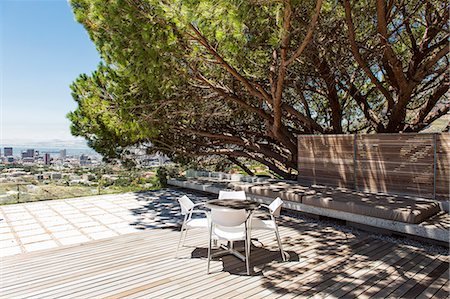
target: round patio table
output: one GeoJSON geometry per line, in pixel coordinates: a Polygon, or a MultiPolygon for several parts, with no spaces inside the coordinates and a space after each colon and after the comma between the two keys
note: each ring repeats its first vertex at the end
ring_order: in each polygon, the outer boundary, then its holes
{"type": "Polygon", "coordinates": [[[260,203],[254,201],[248,200],[226,199],[214,199],[216,200],[211,200],[206,203],[206,206],[211,209],[224,208],[228,208],[233,209],[240,210],[244,209],[248,211],[252,211],[260,207],[260,203]]]}

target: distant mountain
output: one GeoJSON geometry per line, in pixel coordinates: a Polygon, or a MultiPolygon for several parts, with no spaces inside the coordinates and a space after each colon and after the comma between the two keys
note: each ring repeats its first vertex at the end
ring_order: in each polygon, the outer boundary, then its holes
{"type": "Polygon", "coordinates": [[[52,148],[67,148],[88,149],[89,147],[84,139],[78,139],[64,140],[60,139],[46,140],[31,140],[9,139],[4,139],[0,141],[0,147],[10,146],[17,147],[29,147],[52,148]]]}

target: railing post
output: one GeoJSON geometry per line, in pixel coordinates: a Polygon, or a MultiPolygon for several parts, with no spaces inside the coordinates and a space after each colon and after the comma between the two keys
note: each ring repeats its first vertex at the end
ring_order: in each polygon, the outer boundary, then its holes
{"type": "Polygon", "coordinates": [[[357,135],[355,132],[354,136],[353,145],[353,165],[354,183],[354,189],[357,190],[358,190],[357,177],[357,135]]]}
{"type": "Polygon", "coordinates": [[[437,134],[439,133],[434,133],[433,136],[433,200],[437,199],[436,198],[436,183],[437,165],[437,134]]]}

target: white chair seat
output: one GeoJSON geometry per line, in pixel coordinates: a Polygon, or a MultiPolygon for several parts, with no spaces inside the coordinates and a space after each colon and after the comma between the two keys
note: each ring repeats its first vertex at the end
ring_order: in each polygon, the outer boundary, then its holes
{"type": "Polygon", "coordinates": [[[190,219],[187,221],[186,222],[186,226],[190,228],[208,228],[208,220],[205,218],[193,218],[195,219],[190,219]]]}
{"type": "Polygon", "coordinates": [[[213,234],[216,238],[229,241],[237,241],[245,239],[245,228],[243,225],[239,227],[215,227],[213,230],[213,234]]]}
{"type": "Polygon", "coordinates": [[[251,229],[253,230],[257,229],[264,230],[275,230],[275,226],[274,221],[270,220],[262,220],[258,218],[254,218],[251,222],[251,229]]]}

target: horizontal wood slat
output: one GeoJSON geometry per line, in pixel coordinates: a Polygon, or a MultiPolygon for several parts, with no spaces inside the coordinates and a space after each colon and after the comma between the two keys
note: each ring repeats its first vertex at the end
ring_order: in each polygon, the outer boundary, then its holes
{"type": "Polygon", "coordinates": [[[446,200],[450,200],[450,134],[440,134],[436,136],[436,150],[437,154],[436,159],[436,199],[446,200]]]}
{"type": "Polygon", "coordinates": [[[343,186],[366,191],[396,193],[431,198],[435,195],[437,200],[449,200],[450,186],[450,133],[430,134],[414,133],[412,134],[383,134],[339,135],[300,136],[298,141],[298,160],[299,180],[312,182],[318,184],[337,186],[343,186]],[[436,158],[436,169],[434,164],[436,158]]]}

